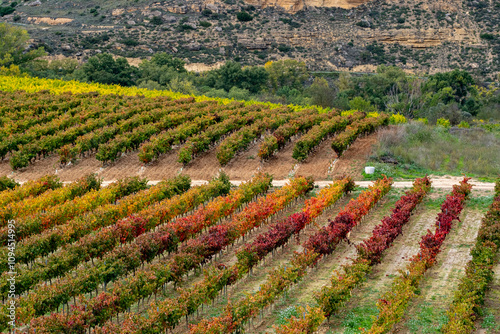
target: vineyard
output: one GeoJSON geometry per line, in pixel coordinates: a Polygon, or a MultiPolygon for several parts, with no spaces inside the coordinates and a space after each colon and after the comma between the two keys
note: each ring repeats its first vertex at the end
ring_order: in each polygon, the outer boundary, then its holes
{"type": "Polygon", "coordinates": [[[429,177],[413,180],[409,188],[395,188],[392,178],[381,177],[365,190],[356,186],[352,174],[361,170],[351,157],[372,144],[370,137],[391,120],[389,114],[334,110],[187,96],[170,92],[31,78],[0,77],[0,173],[24,181],[21,185],[4,176],[0,178],[0,255],[1,332],[29,333],[344,333],[472,333],[486,323],[487,334],[500,331],[498,249],[500,245],[500,181],[492,188],[475,189],[468,177],[456,181],[452,189],[434,187],[429,177]],[[317,180],[331,180],[325,188],[314,185],[317,180]],[[273,187],[273,181],[286,179],[283,186],[273,187]],[[210,180],[200,186],[194,180],[210,180]]]}
{"type": "Polygon", "coordinates": [[[3,331],[10,330],[9,305],[15,304],[16,329],[24,333],[312,333],[343,332],[342,313],[366,301],[366,288],[376,295],[371,310],[377,310],[357,330],[372,333],[405,332],[423,299],[445,314],[437,325],[446,333],[470,333],[483,313],[480,308],[499,293],[490,287],[499,281],[497,251],[500,241],[500,181],[494,191],[475,191],[466,177],[450,190],[433,189],[429,178],[416,179],[410,189],[394,189],[390,178],[381,178],[367,189],[357,189],[349,176],[320,189],[314,188],[313,179],[297,176],[282,187],[271,188],[271,175],[259,173],[236,188],[224,173],[203,186],[192,186],[189,177],[180,175],[151,186],[140,177],[127,177],[103,188],[101,179],[92,174],[64,186],[56,176],[44,177],[0,192],[2,222],[0,291],[3,300],[0,326],[3,331]],[[446,296],[440,295],[432,288],[447,287],[446,296]],[[16,240],[15,249],[10,238],[13,234],[16,240]],[[8,260],[14,251],[16,262],[8,260]],[[11,272],[16,272],[14,286],[11,272]]]}
{"type": "Polygon", "coordinates": [[[186,96],[166,91],[151,91],[111,86],[29,78],[0,77],[0,157],[0,172],[4,174],[15,173],[17,179],[30,180],[49,174],[58,174],[63,181],[74,181],[82,174],[98,173],[106,179],[115,180],[122,176],[125,170],[128,175],[138,175],[157,180],[182,172],[196,179],[208,179],[220,169],[228,173],[232,179],[246,180],[258,171],[267,172],[280,179],[299,173],[310,174],[307,170],[317,170],[316,179],[332,177],[331,168],[334,163],[355,140],[375,132],[378,127],[389,123],[389,115],[348,111],[341,112],[314,107],[308,108],[257,102],[249,102],[186,96]]]}

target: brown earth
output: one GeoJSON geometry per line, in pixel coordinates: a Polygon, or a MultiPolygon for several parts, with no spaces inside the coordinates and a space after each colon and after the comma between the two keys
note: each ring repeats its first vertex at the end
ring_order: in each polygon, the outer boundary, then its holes
{"type": "Polygon", "coordinates": [[[296,175],[301,175],[312,176],[316,180],[324,180],[328,178],[329,167],[337,156],[331,147],[331,140],[324,140],[318,147],[315,151],[311,153],[306,161],[299,164],[296,170],[296,175]]]}
{"type": "MultiPolygon", "coordinates": [[[[220,170],[224,170],[232,180],[248,180],[257,172],[261,170],[270,174],[277,180],[289,178],[297,162],[292,157],[292,153],[296,138],[288,144],[272,158],[265,162],[261,162],[257,155],[260,141],[255,142],[245,151],[236,156],[228,165],[221,167],[217,160],[215,147],[197,157],[185,166],[177,162],[179,147],[161,156],[156,162],[146,165],[139,161],[137,152],[126,153],[120,158],[114,162],[105,166],[92,156],[82,158],[73,165],[60,167],[58,154],[54,154],[46,158],[35,162],[22,170],[13,171],[7,159],[0,162],[0,174],[7,175],[18,181],[26,181],[50,174],[57,174],[62,181],[73,181],[85,174],[96,173],[106,181],[116,180],[128,176],[142,176],[152,180],[159,180],[174,176],[181,172],[188,175],[194,180],[208,180],[217,174],[220,170]]],[[[333,171],[329,174],[328,170],[335,157],[328,140],[324,141],[305,163],[299,164],[294,173],[306,176],[312,176],[317,180],[326,180],[332,177],[343,175],[349,175],[361,180],[361,171],[368,158],[372,146],[376,141],[376,133],[369,136],[358,139],[335,164],[333,171]]]]}
{"type": "Polygon", "coordinates": [[[282,179],[289,178],[289,173],[293,170],[295,165],[298,164],[296,160],[292,158],[293,150],[295,144],[299,137],[297,136],[285,145],[286,146],[269,159],[262,164],[262,171],[272,174],[275,179],[282,179]]]}
{"type": "Polygon", "coordinates": [[[335,164],[331,173],[332,177],[347,175],[352,176],[356,180],[362,179],[362,175],[361,172],[371,153],[373,145],[377,142],[377,133],[374,133],[367,136],[359,138],[349,147],[335,164]]]}

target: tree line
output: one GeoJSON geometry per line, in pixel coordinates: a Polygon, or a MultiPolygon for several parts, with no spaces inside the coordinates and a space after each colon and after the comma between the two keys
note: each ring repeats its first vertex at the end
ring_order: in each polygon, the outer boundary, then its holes
{"type": "Polygon", "coordinates": [[[426,118],[432,124],[440,118],[447,118],[452,125],[475,118],[500,120],[500,102],[499,79],[492,83],[486,84],[466,71],[458,69],[448,72],[424,76],[409,74],[394,66],[379,66],[375,74],[353,75],[345,72],[334,76],[310,73],[306,63],[291,59],[269,62],[262,66],[244,66],[234,61],[229,61],[219,68],[201,73],[187,72],[184,61],[164,52],[155,54],[149,59],[144,60],[136,67],[129,64],[125,58],[116,58],[110,54],[103,53],[90,57],[83,65],[74,59],[54,60],[50,62],[39,57],[46,55],[44,49],[28,46],[29,35],[22,29],[0,23],[0,74],[28,75],[32,76],[114,84],[161,90],[165,89],[188,94],[201,94],[211,97],[233,98],[239,100],[254,100],[288,104],[317,105],[345,110],[354,109],[365,111],[383,111],[402,114],[410,118],[426,118]]]}

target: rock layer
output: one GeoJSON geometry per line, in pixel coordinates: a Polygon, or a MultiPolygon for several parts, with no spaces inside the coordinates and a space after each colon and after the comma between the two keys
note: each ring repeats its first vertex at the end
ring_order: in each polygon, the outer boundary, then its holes
{"type": "Polygon", "coordinates": [[[336,7],[348,9],[361,5],[370,1],[371,0],[246,0],[245,2],[248,4],[261,7],[261,8],[272,7],[281,7],[286,11],[293,14],[305,8],[310,7],[336,7]]]}

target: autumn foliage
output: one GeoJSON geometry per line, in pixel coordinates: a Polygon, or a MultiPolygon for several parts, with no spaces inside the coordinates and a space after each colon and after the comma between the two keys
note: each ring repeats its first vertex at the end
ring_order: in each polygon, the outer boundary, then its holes
{"type": "Polygon", "coordinates": [[[391,330],[394,325],[402,318],[410,300],[414,297],[420,281],[428,268],[433,265],[440,250],[441,246],[451,229],[453,221],[458,220],[464,204],[473,186],[468,183],[469,178],[464,178],[459,185],[455,185],[451,194],[447,196],[441,207],[441,211],[436,220],[434,233],[429,231],[422,238],[420,242],[420,252],[412,258],[406,269],[401,272],[400,276],[395,279],[391,288],[377,303],[379,313],[368,333],[385,333],[391,330]]]}

